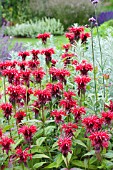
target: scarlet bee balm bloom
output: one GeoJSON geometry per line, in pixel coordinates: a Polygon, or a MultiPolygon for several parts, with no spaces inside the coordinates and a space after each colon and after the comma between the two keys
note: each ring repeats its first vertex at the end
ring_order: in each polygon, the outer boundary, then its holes
{"type": "Polygon", "coordinates": [[[23,134],[24,137],[27,142],[30,143],[32,141],[32,137],[35,132],[36,134],[37,129],[36,126],[32,125],[30,127],[26,126],[21,126],[23,127],[19,128],[18,132],[19,134],[23,134]]]}
{"type": "Polygon", "coordinates": [[[18,56],[21,56],[22,57],[22,61],[24,61],[28,55],[29,57],[30,55],[30,53],[26,51],[22,51],[24,52],[20,52],[19,51],[18,56]]]}
{"type": "Polygon", "coordinates": [[[46,44],[47,40],[48,37],[49,39],[51,34],[49,33],[44,33],[42,34],[38,34],[36,38],[41,39],[42,39],[42,43],[45,44],[46,44]]]}
{"type": "Polygon", "coordinates": [[[23,151],[21,147],[17,149],[16,150],[16,155],[18,159],[19,157],[19,161],[17,162],[22,163],[26,163],[26,162],[28,158],[29,156],[31,160],[32,158],[32,154],[29,154],[28,152],[29,148],[27,148],[24,150],[23,151]]]}
{"type": "Polygon", "coordinates": [[[18,124],[19,123],[20,123],[26,115],[26,113],[22,111],[19,111],[18,113],[17,111],[14,117],[16,118],[18,124]]]}
{"type": "Polygon", "coordinates": [[[92,65],[85,60],[81,60],[83,61],[79,64],[77,64],[76,69],[76,71],[80,71],[81,73],[81,75],[87,75],[88,71],[92,71],[93,69],[92,65]]]}
{"type": "Polygon", "coordinates": [[[2,150],[4,151],[5,149],[6,153],[7,155],[8,153],[11,148],[11,144],[15,143],[14,142],[13,139],[9,138],[5,136],[3,137],[2,137],[0,141],[0,145],[2,145],[2,150]]]}
{"type": "Polygon", "coordinates": [[[8,121],[10,116],[11,116],[12,112],[12,104],[8,103],[3,103],[3,105],[2,103],[0,107],[3,111],[4,116],[8,121]]]}
{"type": "Polygon", "coordinates": [[[73,133],[75,130],[76,129],[79,127],[75,124],[70,122],[68,124],[64,124],[62,125],[62,129],[65,133],[66,136],[71,137],[73,136],[73,133]]]}
{"type": "Polygon", "coordinates": [[[58,123],[63,122],[62,117],[62,116],[66,116],[66,113],[63,111],[61,110],[57,111],[59,110],[55,110],[51,112],[51,116],[54,116],[55,118],[55,122],[58,123]]]}

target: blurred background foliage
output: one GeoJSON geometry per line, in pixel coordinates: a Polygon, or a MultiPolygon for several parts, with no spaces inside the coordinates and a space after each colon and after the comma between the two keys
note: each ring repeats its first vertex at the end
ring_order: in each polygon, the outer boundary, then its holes
{"type": "MultiPolygon", "coordinates": [[[[45,17],[60,19],[61,22],[64,26],[65,30],[71,25],[74,23],[79,23],[80,25],[85,24],[87,24],[89,18],[93,16],[94,16],[94,11],[93,6],[90,1],[91,0],[79,0],[81,1],[75,0],[17,0],[1,0],[0,9],[1,19],[2,23],[4,21],[9,21],[10,25],[14,25],[18,23],[20,24],[25,22],[31,20],[41,19],[45,17]]],[[[98,14],[99,14],[104,11],[113,11],[113,0],[100,0],[100,2],[98,8],[98,14]]]]}

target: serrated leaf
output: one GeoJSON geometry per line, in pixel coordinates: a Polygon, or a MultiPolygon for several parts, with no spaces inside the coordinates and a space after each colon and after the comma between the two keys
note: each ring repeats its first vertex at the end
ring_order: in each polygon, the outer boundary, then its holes
{"type": "Polygon", "coordinates": [[[45,141],[46,137],[40,137],[40,138],[36,140],[36,144],[37,146],[41,146],[41,144],[45,141]]]}
{"type": "Polygon", "coordinates": [[[38,168],[45,164],[47,162],[39,162],[41,163],[37,163],[32,167],[34,168],[38,168]]]}
{"type": "Polygon", "coordinates": [[[33,157],[33,159],[40,158],[49,158],[47,159],[51,158],[44,154],[35,154],[37,155],[33,155],[32,159],[33,157]]]}

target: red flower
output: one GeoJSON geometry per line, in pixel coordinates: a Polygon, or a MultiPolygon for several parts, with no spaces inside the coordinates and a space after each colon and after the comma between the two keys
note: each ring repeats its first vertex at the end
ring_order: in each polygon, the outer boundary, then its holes
{"type": "Polygon", "coordinates": [[[38,58],[38,54],[40,54],[40,51],[38,50],[34,50],[34,48],[31,52],[32,56],[33,54],[32,60],[37,60],[38,58]]]}
{"type": "Polygon", "coordinates": [[[2,137],[0,141],[0,145],[2,145],[2,150],[4,151],[5,149],[7,155],[10,149],[11,149],[10,145],[14,143],[13,139],[9,138],[4,136],[5,137],[2,137]]]}
{"type": "Polygon", "coordinates": [[[28,67],[32,70],[37,69],[37,68],[40,63],[40,61],[38,60],[29,60],[28,63],[28,67]]]}
{"type": "Polygon", "coordinates": [[[25,163],[26,163],[26,162],[29,156],[30,159],[32,159],[32,154],[29,154],[27,151],[30,149],[28,148],[24,149],[26,150],[22,150],[21,146],[20,148],[16,149],[16,154],[18,159],[19,157],[19,163],[22,163],[20,162],[25,163]]]}
{"type": "Polygon", "coordinates": [[[19,123],[20,123],[26,115],[27,114],[23,111],[19,111],[18,113],[17,111],[14,117],[16,118],[18,124],[19,123]]]}
{"type": "Polygon", "coordinates": [[[63,87],[62,83],[59,82],[55,84],[49,83],[46,85],[47,89],[51,90],[51,93],[53,97],[61,98],[60,97],[61,93],[61,91],[63,88],[63,87]]]}
{"type": "Polygon", "coordinates": [[[113,109],[113,101],[111,100],[110,99],[110,104],[108,105],[105,104],[106,109],[107,107],[112,113],[113,109]]]}
{"type": "Polygon", "coordinates": [[[77,60],[73,60],[72,63],[73,65],[77,65],[78,63],[78,61],[77,60]]]}
{"type": "Polygon", "coordinates": [[[30,100],[30,95],[34,93],[33,92],[32,88],[28,88],[27,90],[25,89],[23,89],[23,94],[22,92],[24,102],[27,102],[27,105],[30,100]]]}
{"type": "Polygon", "coordinates": [[[94,147],[96,151],[96,152],[100,152],[100,150],[104,148],[108,148],[108,144],[109,146],[108,142],[110,138],[108,134],[106,132],[102,131],[97,131],[99,132],[95,132],[90,135],[89,138],[91,140],[92,144],[94,147]]]}
{"type": "Polygon", "coordinates": [[[110,125],[112,120],[113,120],[113,112],[109,111],[105,112],[102,112],[102,117],[104,120],[105,124],[106,124],[110,125]]]}
{"type": "Polygon", "coordinates": [[[93,69],[92,65],[85,60],[82,60],[82,63],[77,65],[76,67],[76,71],[80,71],[81,73],[81,75],[87,75],[88,71],[92,71],[93,69]]]}
{"type": "Polygon", "coordinates": [[[0,106],[3,111],[4,116],[8,121],[10,116],[11,116],[12,112],[12,104],[8,103],[2,103],[4,104],[0,104],[2,105],[0,106]]]}
{"type": "Polygon", "coordinates": [[[44,54],[46,58],[45,59],[47,65],[51,62],[52,58],[51,56],[53,56],[51,55],[55,53],[53,48],[49,48],[47,49],[43,49],[41,52],[41,54],[44,54]]]}
{"type": "Polygon", "coordinates": [[[62,137],[58,139],[58,143],[59,149],[65,157],[68,155],[68,152],[72,153],[71,152],[70,147],[71,149],[72,143],[71,138],[67,137],[62,138],[62,137]]]}
{"type": "Polygon", "coordinates": [[[20,103],[21,99],[23,99],[23,95],[25,92],[25,88],[23,88],[23,87],[19,85],[18,86],[14,86],[10,85],[12,86],[8,86],[7,90],[7,94],[9,94],[9,101],[13,104],[15,104],[15,102],[20,103]]]}
{"type": "Polygon", "coordinates": [[[71,137],[73,136],[73,132],[74,132],[76,128],[77,128],[79,127],[75,124],[70,122],[67,124],[63,124],[61,128],[63,129],[61,130],[64,130],[66,136],[71,137]]]}
{"type": "Polygon", "coordinates": [[[97,131],[101,129],[103,123],[103,119],[96,117],[98,116],[92,115],[94,116],[85,117],[82,122],[86,128],[86,133],[91,133],[97,131]]]}
{"type": "Polygon", "coordinates": [[[80,119],[81,121],[81,115],[86,113],[86,112],[84,107],[74,107],[74,109],[73,107],[71,111],[75,118],[75,122],[77,123],[80,119]]]}
{"type": "Polygon", "coordinates": [[[69,90],[68,92],[64,92],[64,94],[63,94],[66,99],[68,100],[72,100],[72,97],[77,95],[72,91],[69,90]]]}
{"type": "Polygon", "coordinates": [[[22,62],[18,62],[17,65],[20,66],[20,70],[25,70],[25,67],[28,66],[28,62],[26,61],[20,61],[22,62]]]}
{"type": "Polygon", "coordinates": [[[34,95],[38,97],[38,100],[39,104],[43,105],[47,103],[47,102],[51,100],[51,94],[50,90],[48,90],[47,88],[43,90],[38,89],[40,90],[35,90],[34,95]]]}
{"type": "Polygon", "coordinates": [[[58,123],[63,122],[62,117],[62,116],[66,116],[66,113],[63,111],[61,110],[57,111],[59,110],[55,110],[51,112],[51,116],[54,116],[55,118],[55,122],[58,123]]]}
{"type": "Polygon", "coordinates": [[[14,69],[6,69],[2,71],[2,75],[4,76],[8,76],[8,82],[12,84],[14,80],[15,75],[18,74],[18,69],[17,71],[14,67],[14,69]]]}
{"type": "Polygon", "coordinates": [[[63,99],[61,100],[60,101],[59,105],[62,106],[64,106],[62,107],[66,110],[65,111],[69,113],[72,108],[72,107],[76,106],[76,101],[72,99],[71,100],[63,99]]]}
{"type": "Polygon", "coordinates": [[[49,39],[51,34],[49,33],[44,33],[42,34],[38,34],[36,38],[41,39],[42,39],[42,43],[45,44],[46,44],[47,40],[48,37],[49,39]]]}
{"type": "Polygon", "coordinates": [[[53,59],[51,60],[52,66],[52,67],[56,67],[55,66],[57,62],[58,61],[53,59]]]}
{"type": "Polygon", "coordinates": [[[26,71],[21,71],[22,80],[25,84],[26,85],[29,87],[29,84],[31,72],[30,70],[24,70],[26,71]]]}
{"type": "Polygon", "coordinates": [[[18,132],[19,134],[23,134],[23,135],[25,139],[28,143],[31,142],[33,134],[36,133],[37,129],[36,126],[32,125],[30,127],[26,126],[21,126],[23,127],[19,128],[18,132]]]}
{"type": "Polygon", "coordinates": [[[75,26],[69,28],[70,33],[71,32],[74,33],[74,38],[77,42],[80,38],[81,31],[82,33],[84,31],[84,27],[83,26],[79,27],[73,27],[75,26]]]}
{"type": "Polygon", "coordinates": [[[71,44],[64,44],[63,47],[65,50],[65,52],[69,52],[68,51],[71,46],[71,44]]]}
{"type": "Polygon", "coordinates": [[[65,33],[66,39],[67,37],[72,45],[74,42],[74,36],[75,38],[74,33],[65,33]]]}
{"type": "Polygon", "coordinates": [[[41,67],[36,70],[32,72],[33,77],[34,75],[35,80],[37,83],[41,83],[41,82],[43,78],[46,73],[44,72],[42,67],[41,67]]]}
{"type": "Polygon", "coordinates": [[[91,79],[92,78],[88,78],[90,77],[83,75],[85,76],[77,76],[75,77],[75,81],[78,85],[78,95],[80,95],[80,90],[83,94],[84,92],[85,94],[86,88],[87,83],[89,83],[91,79]]]}
{"type": "Polygon", "coordinates": [[[91,37],[90,33],[86,33],[82,32],[80,35],[80,40],[81,38],[82,43],[86,43],[87,42],[87,38],[91,37]]]}
{"type": "Polygon", "coordinates": [[[24,52],[20,52],[19,51],[18,56],[21,56],[22,57],[22,61],[24,61],[28,55],[29,57],[30,55],[30,53],[26,51],[22,51],[24,52]]]}

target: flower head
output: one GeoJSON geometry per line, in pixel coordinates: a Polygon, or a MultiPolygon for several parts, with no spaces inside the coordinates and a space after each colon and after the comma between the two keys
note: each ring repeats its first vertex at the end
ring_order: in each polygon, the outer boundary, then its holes
{"type": "Polygon", "coordinates": [[[74,116],[76,124],[79,120],[81,120],[82,113],[83,114],[87,113],[86,112],[85,108],[83,107],[76,107],[76,106],[72,108],[71,111],[74,116]]]}
{"type": "Polygon", "coordinates": [[[21,163],[26,163],[26,162],[29,156],[30,159],[32,159],[32,154],[29,154],[28,152],[29,148],[27,148],[24,150],[23,151],[21,147],[16,149],[16,154],[17,158],[19,158],[18,162],[21,163]]]}
{"type": "Polygon", "coordinates": [[[62,128],[62,129],[65,133],[66,136],[71,137],[73,136],[73,133],[75,130],[76,129],[79,127],[75,124],[70,122],[67,124],[63,124],[61,128],[62,128]]]}
{"type": "Polygon", "coordinates": [[[41,82],[43,78],[46,73],[44,71],[42,67],[41,67],[36,70],[32,72],[33,77],[34,76],[36,83],[41,83],[41,82]]]}
{"type": "Polygon", "coordinates": [[[59,149],[65,157],[69,154],[68,153],[69,151],[71,154],[71,149],[70,149],[72,145],[72,143],[71,138],[67,137],[61,137],[59,138],[57,144],[58,142],[59,149]]]}
{"type": "Polygon", "coordinates": [[[3,134],[2,133],[2,129],[0,127],[0,138],[1,138],[3,134]]]}
{"type": "Polygon", "coordinates": [[[28,63],[28,67],[32,70],[36,70],[40,63],[40,61],[38,60],[29,60],[28,63]]]}
{"type": "Polygon", "coordinates": [[[88,38],[91,37],[90,33],[86,33],[82,32],[80,35],[80,38],[83,44],[84,43],[85,44],[86,43],[88,38]]]}
{"type": "Polygon", "coordinates": [[[87,75],[88,71],[92,71],[93,70],[93,66],[85,60],[81,60],[83,61],[79,64],[77,64],[76,69],[76,71],[80,71],[81,73],[81,75],[87,75]]]}
{"type": "Polygon", "coordinates": [[[63,60],[64,64],[65,67],[67,64],[70,64],[72,59],[71,58],[75,55],[71,53],[63,53],[65,54],[61,54],[63,55],[61,56],[63,60]]]}
{"type": "Polygon", "coordinates": [[[5,76],[9,77],[8,78],[8,82],[12,84],[14,80],[14,78],[16,75],[17,73],[18,75],[18,69],[17,71],[14,67],[13,69],[6,69],[2,71],[2,75],[5,76]]]}
{"type": "Polygon", "coordinates": [[[42,34],[38,34],[36,38],[41,39],[42,39],[42,43],[45,44],[46,44],[47,40],[48,37],[49,39],[51,34],[49,33],[44,33],[42,34]]]}
{"type": "Polygon", "coordinates": [[[22,57],[22,61],[24,61],[28,55],[29,57],[30,55],[31,54],[27,51],[22,51],[24,52],[20,52],[19,51],[18,56],[21,56],[22,57]]]}
{"type": "Polygon", "coordinates": [[[75,26],[69,28],[70,33],[71,32],[74,33],[74,38],[77,42],[80,38],[81,31],[82,33],[84,31],[84,27],[83,26],[77,27],[73,27],[75,26]]]}
{"type": "Polygon", "coordinates": [[[110,125],[112,120],[113,120],[113,112],[109,111],[105,112],[102,112],[102,117],[104,120],[105,124],[106,124],[110,125]]]}
{"type": "Polygon", "coordinates": [[[65,52],[69,52],[68,51],[71,46],[71,44],[67,43],[69,44],[64,44],[63,47],[65,50],[65,52]]]}
{"type": "Polygon", "coordinates": [[[66,113],[63,111],[61,110],[57,111],[59,110],[55,110],[51,112],[51,116],[55,117],[55,122],[58,123],[63,122],[62,117],[62,116],[66,116],[66,113]]]}
{"type": "Polygon", "coordinates": [[[52,58],[52,54],[56,53],[55,52],[53,48],[49,48],[47,49],[43,49],[41,52],[41,54],[44,54],[46,58],[45,59],[47,65],[51,62],[52,58]]]}
{"type": "Polygon", "coordinates": [[[35,118],[37,119],[39,112],[39,111],[41,107],[40,103],[38,101],[34,101],[33,106],[33,110],[35,114],[35,118]]]}
{"type": "Polygon", "coordinates": [[[7,155],[8,153],[11,148],[11,144],[15,143],[14,142],[13,139],[9,138],[5,136],[3,136],[0,141],[0,145],[2,145],[2,150],[4,151],[5,149],[6,153],[7,155]]]}
{"type": "Polygon", "coordinates": [[[107,107],[112,113],[113,111],[113,101],[111,100],[110,99],[110,104],[109,105],[105,104],[106,109],[107,107]]]}
{"type": "Polygon", "coordinates": [[[11,116],[12,112],[12,104],[8,103],[3,103],[3,105],[2,103],[0,107],[3,111],[4,116],[8,121],[10,116],[11,116]]]}
{"type": "Polygon", "coordinates": [[[60,101],[59,106],[63,106],[63,107],[67,113],[71,113],[70,112],[72,108],[72,107],[76,106],[77,102],[76,104],[76,100],[72,99],[71,100],[63,99],[61,100],[60,101]]]}
{"type": "Polygon", "coordinates": [[[33,57],[32,56],[32,60],[37,60],[38,58],[38,54],[40,54],[40,51],[38,50],[33,50],[35,49],[31,50],[31,53],[33,57]]]}
{"type": "Polygon", "coordinates": [[[89,138],[91,141],[93,146],[96,151],[96,152],[100,152],[100,150],[104,148],[108,148],[109,143],[108,142],[110,138],[108,134],[106,133],[108,132],[102,131],[97,131],[99,132],[95,132],[90,135],[89,138]]]}
{"type": "Polygon", "coordinates": [[[26,115],[27,114],[23,111],[20,111],[16,112],[16,113],[14,117],[16,118],[18,124],[19,123],[20,123],[26,115]]]}
{"type": "Polygon", "coordinates": [[[18,133],[23,135],[26,141],[29,143],[32,141],[33,134],[36,133],[37,129],[36,126],[32,125],[30,127],[28,126],[21,126],[23,127],[19,128],[18,133]]]}
{"type": "Polygon", "coordinates": [[[74,42],[74,36],[75,38],[74,33],[67,33],[69,32],[65,33],[66,39],[67,37],[72,45],[74,42]]]}

